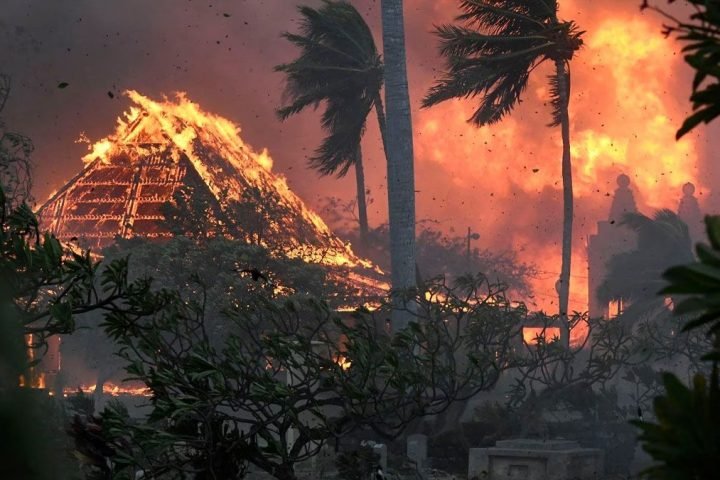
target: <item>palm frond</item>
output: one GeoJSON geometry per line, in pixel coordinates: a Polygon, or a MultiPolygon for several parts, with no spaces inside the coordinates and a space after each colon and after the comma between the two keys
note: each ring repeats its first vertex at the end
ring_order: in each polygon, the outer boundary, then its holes
{"type": "Polygon", "coordinates": [[[432,87],[423,101],[423,107],[428,107],[453,98],[472,98],[478,96],[482,97],[479,106],[468,121],[478,125],[483,125],[495,123],[499,121],[512,110],[519,100],[527,85],[530,70],[537,59],[534,55],[529,55],[523,63],[519,60],[515,62],[499,63],[488,62],[484,59],[475,59],[453,58],[449,60],[451,64],[448,75],[440,80],[432,87]]]}
{"type": "Polygon", "coordinates": [[[647,249],[652,248],[670,250],[678,247],[682,248],[691,249],[691,241],[688,228],[684,221],[674,212],[665,208],[655,213],[653,218],[637,213],[626,213],[621,224],[629,227],[638,233],[638,247],[647,249]]]}
{"type": "Polygon", "coordinates": [[[612,257],[607,264],[607,275],[597,291],[598,299],[604,302],[621,298],[635,302],[641,299],[663,299],[655,294],[666,285],[661,275],[667,268],[693,261],[692,247],[687,225],[671,210],[660,210],[652,218],[638,213],[626,213],[621,223],[637,233],[637,243],[635,249],[612,257]]]}
{"type": "Polygon", "coordinates": [[[651,228],[652,220],[648,217],[642,214],[633,212],[627,212],[623,217],[621,224],[630,228],[636,232],[640,233],[644,229],[651,228]]]}
{"type": "MultiPolygon", "coordinates": [[[[678,248],[692,250],[692,241],[687,224],[674,212],[668,209],[664,209],[655,213],[654,218],[658,233],[667,239],[668,244],[678,248]]],[[[687,261],[692,261],[692,255],[687,261]]]]}
{"type": "Polygon", "coordinates": [[[377,51],[371,30],[357,10],[349,2],[324,0],[321,8],[315,9],[305,6],[298,7],[303,20],[301,27],[301,34],[311,40],[333,44],[352,54],[357,57],[365,58],[377,55],[377,51]]]}
{"type": "Polygon", "coordinates": [[[370,29],[357,10],[346,1],[324,0],[319,8],[304,6],[299,7],[301,18],[299,33],[288,33],[282,34],[290,43],[299,48],[300,54],[293,62],[276,66],[275,70],[285,74],[285,86],[282,99],[282,105],[276,112],[283,121],[309,107],[316,109],[322,104],[326,105],[321,122],[327,136],[308,163],[322,175],[336,174],[340,176],[345,175],[356,160],[356,150],[365,129],[366,118],[379,95],[383,81],[383,66],[370,29]]]}
{"type": "Polygon", "coordinates": [[[505,55],[526,51],[541,46],[549,46],[548,39],[542,35],[489,35],[478,32],[466,27],[462,27],[454,25],[444,25],[436,28],[435,33],[440,39],[440,52],[443,57],[450,57],[491,58],[496,57],[501,58],[505,55]]]}
{"type": "Polygon", "coordinates": [[[460,9],[463,13],[457,19],[463,21],[467,21],[472,24],[486,28],[490,32],[498,33],[502,31],[513,32],[527,31],[528,28],[543,29],[543,23],[554,16],[554,12],[549,12],[547,4],[541,0],[461,0],[460,9]]]}
{"type": "Polygon", "coordinates": [[[330,133],[323,141],[320,146],[309,160],[310,167],[316,170],[322,175],[329,175],[334,174],[338,177],[343,177],[355,163],[357,149],[365,130],[367,117],[373,106],[372,100],[352,104],[344,102],[329,101],[322,119],[323,128],[330,133]]]}
{"type": "Polygon", "coordinates": [[[342,57],[350,64],[356,64],[361,68],[363,57],[356,56],[349,52],[343,50],[341,46],[300,35],[299,35],[286,32],[281,35],[289,41],[298,47],[305,50],[316,53],[326,52],[324,54],[342,57]]]}
{"type": "Polygon", "coordinates": [[[468,121],[481,125],[496,123],[512,110],[526,87],[530,71],[534,65],[542,60],[543,50],[548,44],[546,38],[538,35],[531,35],[522,37],[510,35],[486,35],[467,28],[454,26],[440,26],[436,32],[441,39],[441,52],[446,59],[448,73],[432,87],[423,101],[423,106],[428,107],[453,98],[468,98],[482,96],[480,105],[468,121]]]}
{"type": "MultiPolygon", "coordinates": [[[[445,59],[446,67],[444,76],[433,85],[423,101],[423,108],[451,99],[480,97],[480,102],[469,121],[481,125],[497,122],[510,112],[518,102],[527,85],[530,74],[537,66],[547,60],[567,63],[582,44],[581,33],[574,22],[560,22],[557,17],[558,0],[460,0],[461,14],[457,18],[461,25],[445,25],[437,27],[435,32],[440,40],[440,53],[445,59]]],[[[569,72],[567,76],[568,96],[560,96],[560,77],[551,78],[551,92],[553,108],[552,125],[559,124],[566,107],[561,99],[569,96],[569,72]]]]}

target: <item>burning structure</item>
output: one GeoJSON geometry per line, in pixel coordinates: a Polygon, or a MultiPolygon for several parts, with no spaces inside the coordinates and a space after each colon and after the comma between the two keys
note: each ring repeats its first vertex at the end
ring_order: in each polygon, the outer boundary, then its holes
{"type": "MultiPolygon", "coordinates": [[[[91,146],[91,152],[84,157],[85,167],[38,210],[42,230],[53,232],[62,242],[72,242],[96,251],[110,245],[118,238],[140,237],[161,241],[179,233],[200,239],[215,236],[222,236],[262,246],[274,255],[296,258],[325,267],[328,275],[340,284],[348,284],[360,294],[374,297],[383,296],[388,287],[379,268],[357,256],[349,245],[333,234],[323,220],[289,189],[285,178],[272,172],[272,160],[266,151],[256,152],[239,137],[239,127],[226,119],[204,112],[181,93],[173,100],[154,101],[132,90],[127,94],[134,104],[118,122],[115,132],[91,146]]],[[[46,373],[59,371],[59,342],[54,342],[47,358],[58,360],[41,367],[46,373]]]]}
{"type": "Polygon", "coordinates": [[[155,239],[170,238],[175,232],[167,217],[175,217],[175,228],[185,226],[190,234],[206,236],[216,234],[246,240],[294,258],[299,257],[309,262],[379,271],[372,264],[357,257],[349,246],[333,235],[321,218],[307,207],[289,188],[284,177],[271,173],[272,161],[266,150],[258,154],[241,140],[238,127],[226,119],[204,112],[180,93],[175,101],[156,102],[134,91],[126,93],[135,105],[118,122],[115,133],[94,144],[90,153],[84,157],[85,168],[45,203],[38,211],[42,226],[63,241],[77,240],[83,247],[98,249],[111,244],[116,237],[125,238],[139,236],[155,239]]]}

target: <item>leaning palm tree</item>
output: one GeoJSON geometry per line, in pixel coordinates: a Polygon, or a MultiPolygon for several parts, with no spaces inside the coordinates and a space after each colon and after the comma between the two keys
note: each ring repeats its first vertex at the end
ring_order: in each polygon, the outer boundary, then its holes
{"type": "MultiPolygon", "coordinates": [[[[445,25],[437,28],[436,33],[440,38],[440,50],[447,63],[447,72],[431,89],[423,102],[423,107],[429,107],[450,99],[480,97],[480,104],[468,121],[480,126],[497,123],[516,106],[527,85],[530,74],[541,64],[547,61],[554,63],[554,73],[550,76],[552,108],[552,126],[560,126],[563,140],[562,169],[563,197],[563,213],[562,263],[558,287],[560,316],[567,319],[570,281],[573,213],[573,197],[569,131],[570,61],[582,45],[582,33],[574,22],[558,19],[558,0],[460,0],[461,14],[457,19],[460,25],[445,25]]],[[[567,345],[569,332],[565,321],[563,338],[567,345]]]]}
{"type": "Polygon", "coordinates": [[[375,108],[383,135],[384,115],[380,94],[383,82],[383,64],[377,50],[371,30],[357,10],[346,1],[323,0],[321,7],[317,9],[305,6],[298,7],[301,17],[300,34],[285,33],[284,37],[300,49],[300,54],[293,62],[277,66],[274,70],[286,73],[285,104],[277,112],[282,121],[310,106],[316,108],[322,103],[326,104],[322,118],[322,126],[327,135],[310,160],[310,166],[323,175],[336,175],[343,178],[353,166],[356,174],[358,215],[361,239],[365,241],[368,230],[365,184],[361,148],[361,139],[366,127],[367,115],[375,108]]]}

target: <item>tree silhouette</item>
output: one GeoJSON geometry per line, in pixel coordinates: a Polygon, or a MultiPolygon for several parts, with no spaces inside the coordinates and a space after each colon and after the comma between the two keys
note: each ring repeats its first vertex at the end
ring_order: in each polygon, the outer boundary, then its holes
{"type": "Polygon", "coordinates": [[[303,6],[299,7],[301,18],[300,34],[285,33],[284,37],[301,49],[299,57],[290,63],[277,66],[276,70],[286,74],[285,96],[287,104],[277,111],[279,117],[284,120],[310,106],[317,108],[320,103],[326,103],[321,125],[327,134],[321,145],[310,159],[310,166],[323,175],[335,174],[339,177],[345,176],[351,167],[355,168],[361,239],[365,239],[368,229],[367,208],[361,145],[361,140],[365,130],[368,116],[374,107],[379,117],[384,117],[380,94],[383,82],[383,64],[377,50],[371,30],[357,10],[349,2],[324,0],[319,9],[303,6]]]}
{"type": "Polygon", "coordinates": [[[634,250],[615,255],[608,261],[606,277],[600,285],[597,294],[601,302],[619,301],[627,305],[623,317],[628,321],[634,321],[646,315],[664,309],[665,298],[657,294],[666,284],[661,275],[668,268],[693,261],[692,244],[687,225],[671,210],[660,210],[652,218],[636,213],[627,213],[621,223],[637,233],[637,246],[634,250]]]}

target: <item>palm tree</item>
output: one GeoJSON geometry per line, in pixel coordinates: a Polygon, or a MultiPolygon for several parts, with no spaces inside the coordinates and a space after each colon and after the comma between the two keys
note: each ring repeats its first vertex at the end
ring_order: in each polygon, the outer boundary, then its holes
{"type": "Polygon", "coordinates": [[[612,300],[619,301],[628,306],[623,313],[623,318],[631,322],[648,315],[652,315],[665,309],[664,298],[657,293],[667,284],[661,276],[668,268],[693,262],[692,242],[687,225],[671,210],[660,210],[652,218],[636,213],[627,213],[623,219],[622,223],[637,233],[637,244],[635,249],[611,257],[607,264],[607,273],[597,292],[598,299],[606,304],[612,300]]]}
{"type": "MultiPolygon", "coordinates": [[[[554,63],[555,71],[550,77],[552,105],[552,126],[561,126],[563,146],[562,162],[563,208],[562,263],[558,287],[560,316],[567,320],[570,279],[573,213],[573,197],[569,131],[570,61],[582,45],[582,33],[574,22],[558,20],[558,0],[460,0],[462,14],[456,19],[461,25],[445,25],[437,28],[436,33],[440,38],[440,52],[446,60],[447,72],[430,90],[423,102],[423,107],[429,107],[450,99],[480,97],[480,104],[468,121],[479,126],[497,123],[515,107],[527,85],[530,74],[541,64],[547,61],[554,63]]],[[[565,321],[563,336],[567,346],[569,331],[565,321]]]]}
{"type": "MultiPolygon", "coordinates": [[[[413,143],[406,62],[403,7],[403,0],[381,0],[385,73],[385,93],[387,116],[386,148],[390,239],[392,287],[396,293],[407,291],[417,286],[417,269],[415,255],[415,204],[413,143]]],[[[394,309],[393,328],[398,329],[404,327],[410,317],[399,308],[394,309]]],[[[395,295],[396,301],[401,296],[395,295]]]]}
{"type": "Polygon", "coordinates": [[[285,105],[277,111],[282,121],[310,106],[316,108],[324,101],[325,110],[322,116],[322,127],[328,134],[310,160],[310,166],[323,175],[345,176],[353,166],[356,176],[358,213],[361,239],[365,241],[368,230],[366,195],[361,147],[361,139],[366,127],[367,116],[375,107],[383,136],[384,114],[380,94],[383,82],[383,64],[377,50],[371,30],[357,10],[347,2],[325,0],[319,9],[304,6],[298,7],[301,17],[300,34],[285,33],[283,36],[300,49],[300,55],[293,62],[277,66],[274,70],[286,73],[285,105]]]}

